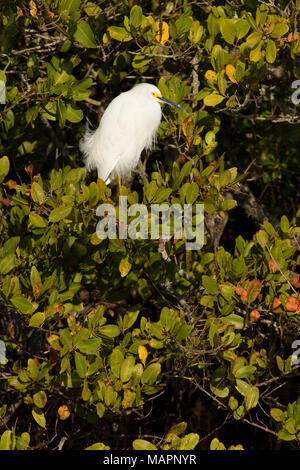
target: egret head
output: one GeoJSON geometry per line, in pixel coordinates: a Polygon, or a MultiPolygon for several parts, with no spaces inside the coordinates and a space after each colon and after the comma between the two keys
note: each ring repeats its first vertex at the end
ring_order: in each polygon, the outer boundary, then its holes
{"type": "Polygon", "coordinates": [[[152,96],[160,102],[165,103],[166,103],[183,111],[185,111],[182,107],[175,103],[162,96],[160,92],[152,92],[152,96]]]}
{"type": "Polygon", "coordinates": [[[162,95],[159,89],[154,85],[145,83],[142,83],[137,85],[132,89],[135,91],[143,94],[150,98],[151,97],[152,97],[157,101],[168,104],[179,109],[183,111],[185,111],[182,107],[175,103],[162,96],[162,95]]]}

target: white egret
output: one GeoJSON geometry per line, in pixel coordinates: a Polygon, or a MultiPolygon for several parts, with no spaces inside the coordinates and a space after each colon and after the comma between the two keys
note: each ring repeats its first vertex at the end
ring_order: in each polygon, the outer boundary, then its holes
{"type": "Polygon", "coordinates": [[[157,130],[161,120],[161,113],[160,102],[168,104],[185,111],[183,108],[162,96],[159,89],[154,84],[142,83],[135,86],[130,90],[119,95],[109,104],[102,117],[98,128],[94,131],[87,130],[80,144],[80,149],[83,153],[87,170],[97,169],[98,177],[102,179],[107,183],[112,179],[118,176],[122,177],[128,175],[137,165],[143,148],[147,150],[152,149],[155,144],[157,130]]]}

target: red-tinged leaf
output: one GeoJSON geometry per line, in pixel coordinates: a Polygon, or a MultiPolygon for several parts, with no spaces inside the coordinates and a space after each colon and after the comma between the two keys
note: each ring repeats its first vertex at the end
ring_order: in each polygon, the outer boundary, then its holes
{"type": "Polygon", "coordinates": [[[244,302],[246,300],[247,296],[247,291],[243,288],[239,286],[238,285],[235,289],[236,294],[240,296],[241,300],[244,302]]]}
{"type": "Polygon", "coordinates": [[[296,288],[300,288],[300,276],[296,276],[291,279],[291,284],[296,288]]]}
{"type": "Polygon", "coordinates": [[[250,282],[247,292],[247,299],[249,303],[254,301],[259,295],[262,287],[262,283],[257,279],[255,279],[250,282]]]}
{"type": "Polygon", "coordinates": [[[268,262],[269,270],[274,273],[277,271],[278,271],[279,265],[278,261],[271,259],[268,262]]]}
{"type": "Polygon", "coordinates": [[[29,3],[30,10],[30,14],[35,17],[37,14],[37,7],[34,1],[32,0],[29,3]]]}
{"type": "Polygon", "coordinates": [[[273,301],[272,309],[273,311],[277,309],[277,306],[278,308],[281,304],[281,300],[279,298],[275,297],[273,301]]]}
{"type": "Polygon", "coordinates": [[[286,303],[286,310],[297,313],[300,313],[300,300],[293,296],[290,296],[286,303]]]}
{"type": "Polygon", "coordinates": [[[6,185],[7,185],[9,189],[13,189],[17,186],[17,182],[13,180],[8,180],[10,181],[7,181],[6,185]]]}
{"type": "Polygon", "coordinates": [[[260,314],[258,310],[255,309],[250,312],[250,322],[254,323],[255,322],[260,318],[260,314]]]}
{"type": "Polygon", "coordinates": [[[68,406],[66,405],[61,405],[58,409],[58,413],[59,417],[61,420],[65,420],[70,416],[70,412],[68,406]]]}

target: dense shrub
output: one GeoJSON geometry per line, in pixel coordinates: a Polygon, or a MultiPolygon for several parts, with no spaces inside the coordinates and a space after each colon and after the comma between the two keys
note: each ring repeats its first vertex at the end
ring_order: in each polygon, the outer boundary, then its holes
{"type": "Polygon", "coordinates": [[[299,203],[296,192],[299,181],[299,114],[291,99],[293,82],[300,77],[297,2],[212,2],[161,2],[51,0],[7,3],[0,6],[2,26],[0,79],[6,84],[6,102],[0,105],[0,215],[1,219],[0,280],[1,309],[0,334],[7,353],[0,355],[0,397],[1,449],[77,448],[116,449],[201,449],[298,447],[300,436],[300,414],[298,349],[300,340],[299,259],[299,203]],[[133,181],[116,189],[87,174],[83,167],[77,144],[85,129],[85,116],[96,125],[98,117],[112,98],[141,80],[156,83],[165,97],[181,104],[190,114],[165,108],[156,149],[144,159],[146,171],[138,170],[133,181]],[[120,196],[127,197],[128,205],[142,203],[150,210],[152,204],[205,204],[205,241],[202,250],[186,250],[185,239],[177,239],[174,231],[170,240],[99,239],[96,232],[98,204],[109,203],[118,211],[120,196]],[[272,438],[266,445],[264,434],[272,438]]]}

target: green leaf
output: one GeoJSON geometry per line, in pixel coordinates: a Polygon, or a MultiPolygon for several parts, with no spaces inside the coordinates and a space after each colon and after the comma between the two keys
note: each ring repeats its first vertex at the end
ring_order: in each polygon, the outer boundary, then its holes
{"type": "Polygon", "coordinates": [[[280,223],[280,227],[283,233],[287,233],[289,230],[290,226],[288,218],[284,215],[281,218],[280,223]]]}
{"type": "Polygon", "coordinates": [[[15,254],[9,254],[0,260],[0,273],[4,275],[11,271],[16,265],[16,259],[15,254]]]}
{"type": "Polygon", "coordinates": [[[7,409],[7,404],[3,404],[0,408],[0,419],[3,419],[6,413],[7,409]]]}
{"type": "Polygon", "coordinates": [[[289,418],[285,421],[284,426],[284,427],[289,433],[294,434],[296,433],[296,429],[295,425],[296,423],[294,418],[289,418]]]}
{"type": "MultiPolygon", "coordinates": [[[[76,101],[85,100],[90,95],[93,82],[91,78],[83,78],[85,79],[78,80],[74,83],[72,85],[72,93],[73,97],[76,101]]],[[[72,102],[67,104],[71,106],[69,107],[74,109],[79,110],[80,108],[76,105],[75,105],[72,102]]]]}
{"type": "Polygon", "coordinates": [[[3,433],[0,440],[0,450],[14,450],[14,440],[15,440],[13,432],[9,430],[7,430],[3,432],[3,433]]]}
{"type": "Polygon", "coordinates": [[[174,325],[175,324],[177,315],[176,314],[174,310],[171,310],[167,307],[163,307],[163,308],[160,315],[160,322],[163,326],[166,331],[169,331],[174,325]]]}
{"type": "Polygon", "coordinates": [[[120,372],[122,364],[124,360],[124,356],[120,349],[116,348],[112,351],[110,358],[110,364],[111,370],[114,375],[119,378],[120,376],[120,372]]]}
{"type": "Polygon", "coordinates": [[[129,41],[133,39],[131,35],[125,28],[116,26],[110,26],[107,31],[108,31],[110,37],[120,42],[125,42],[129,41]]]}
{"type": "Polygon", "coordinates": [[[210,383],[210,388],[213,393],[217,396],[221,398],[226,398],[229,394],[229,388],[225,385],[221,383],[216,384],[210,383]]]}
{"type": "Polygon", "coordinates": [[[68,328],[64,328],[59,331],[60,340],[64,346],[68,346],[71,350],[71,348],[73,344],[73,338],[69,329],[68,328]]]}
{"type": "MultiPolygon", "coordinates": [[[[65,119],[73,123],[77,123],[81,121],[83,118],[83,112],[76,104],[72,103],[67,103],[65,113],[65,119]]],[[[74,99],[79,99],[78,96],[75,96],[74,99]]],[[[90,94],[90,90],[89,93],[87,94],[90,94]]]]}
{"type": "Polygon", "coordinates": [[[77,12],[80,16],[80,14],[78,11],[79,6],[80,8],[81,0],[61,0],[58,4],[60,13],[65,20],[69,18],[67,17],[70,16],[74,21],[77,17],[77,12]]]}
{"type": "Polygon", "coordinates": [[[291,441],[295,439],[296,437],[296,435],[295,434],[291,434],[287,431],[285,429],[281,429],[278,433],[278,438],[283,440],[286,441],[291,441]]]}
{"type": "Polygon", "coordinates": [[[179,178],[180,182],[182,182],[184,178],[188,177],[190,174],[193,166],[193,162],[189,161],[188,160],[183,166],[180,171],[180,175],[179,178]]]}
{"type": "Polygon", "coordinates": [[[225,300],[228,300],[226,301],[230,302],[235,292],[234,288],[230,285],[221,285],[220,287],[221,293],[225,300]]]}
{"type": "Polygon", "coordinates": [[[100,14],[102,10],[101,9],[98,5],[92,2],[89,2],[85,5],[84,9],[85,13],[89,16],[96,17],[100,14]]]}
{"type": "Polygon", "coordinates": [[[249,377],[255,373],[257,367],[248,365],[249,366],[244,366],[239,368],[235,373],[235,377],[240,379],[243,378],[249,377]]]}
{"type": "Polygon", "coordinates": [[[198,184],[194,182],[187,187],[187,190],[185,195],[186,203],[189,204],[193,204],[197,199],[199,195],[199,188],[198,184]]]}
{"type": "Polygon", "coordinates": [[[118,326],[116,325],[106,325],[102,326],[100,331],[101,335],[107,336],[108,337],[113,338],[117,337],[120,333],[120,330],[118,326]]]}
{"type": "Polygon", "coordinates": [[[172,189],[170,188],[160,188],[156,190],[155,196],[153,202],[159,204],[168,200],[169,197],[172,192],[172,189]]]}
{"type": "Polygon", "coordinates": [[[220,30],[222,35],[224,39],[227,43],[232,44],[234,43],[235,35],[235,28],[233,23],[231,19],[223,18],[220,21],[220,30]]]}
{"type": "Polygon", "coordinates": [[[155,181],[151,181],[148,186],[145,193],[146,197],[148,202],[152,202],[154,199],[158,189],[157,185],[155,181]]]}
{"type": "Polygon", "coordinates": [[[80,353],[76,351],[75,352],[74,357],[76,370],[79,376],[82,378],[86,377],[87,373],[88,365],[86,358],[80,353]]]}
{"type": "Polygon", "coordinates": [[[0,70],[0,80],[4,82],[5,84],[7,81],[7,80],[5,72],[2,70],[0,70]]]}
{"type": "Polygon", "coordinates": [[[71,207],[73,206],[61,206],[59,207],[54,209],[51,213],[49,217],[49,221],[52,222],[57,222],[67,217],[71,212],[73,208],[71,207]]]}
{"type": "Polygon", "coordinates": [[[79,349],[81,353],[87,354],[94,355],[98,354],[99,350],[100,347],[102,342],[100,338],[93,338],[89,339],[84,339],[79,341],[74,344],[75,347],[79,349]]]}
{"type": "Polygon", "coordinates": [[[204,287],[207,291],[209,294],[216,295],[219,293],[217,282],[212,278],[206,275],[203,275],[202,278],[202,282],[204,287]]]}
{"type": "Polygon", "coordinates": [[[268,63],[272,63],[275,61],[276,57],[276,47],[275,42],[271,39],[269,40],[268,40],[266,48],[266,59],[268,63]]]}
{"type": "Polygon", "coordinates": [[[252,33],[247,37],[246,42],[249,46],[253,48],[258,45],[262,38],[262,33],[256,31],[252,33]]]}
{"type": "Polygon", "coordinates": [[[130,13],[130,18],[129,16],[130,24],[130,25],[137,29],[141,26],[143,18],[143,11],[141,7],[137,5],[135,5],[131,8],[130,13]]]}
{"type": "Polygon", "coordinates": [[[244,327],[244,318],[241,316],[233,313],[222,318],[222,321],[231,325],[234,326],[235,329],[243,329],[244,327]]]}
{"type": "Polygon", "coordinates": [[[251,390],[246,396],[245,404],[246,408],[247,411],[255,407],[256,407],[257,404],[259,399],[259,391],[258,387],[253,386],[252,385],[251,390]]]}
{"type": "Polygon", "coordinates": [[[86,379],[85,379],[83,383],[82,391],[81,396],[84,401],[88,401],[90,399],[91,395],[91,391],[88,385],[88,383],[86,379]]]}
{"type": "Polygon", "coordinates": [[[190,433],[182,438],[179,445],[178,450],[191,450],[195,448],[199,441],[199,435],[195,433],[190,433]]]}
{"type": "Polygon", "coordinates": [[[79,20],[76,26],[76,30],[74,34],[74,39],[79,42],[84,46],[90,48],[96,48],[97,44],[95,40],[94,34],[91,28],[87,22],[83,20],[79,20]]]}
{"type": "Polygon", "coordinates": [[[213,439],[212,440],[210,446],[210,450],[226,450],[226,449],[223,443],[221,442],[216,438],[215,438],[213,439]]]}
{"type": "Polygon", "coordinates": [[[197,19],[193,23],[192,27],[190,28],[189,35],[189,40],[194,44],[195,44],[199,43],[204,32],[204,28],[197,19]]]}
{"type": "Polygon", "coordinates": [[[211,91],[211,88],[205,87],[204,88],[200,90],[196,97],[196,100],[199,101],[206,97],[206,96],[210,95],[211,91]]]}
{"type": "Polygon", "coordinates": [[[183,324],[178,330],[176,334],[176,338],[179,342],[180,341],[184,339],[187,338],[193,329],[193,325],[183,324]]]}
{"type": "Polygon", "coordinates": [[[270,412],[271,415],[274,420],[278,422],[282,422],[284,419],[284,412],[280,409],[276,408],[272,408],[270,412]]]}
{"type": "Polygon", "coordinates": [[[84,449],[87,450],[109,450],[110,448],[111,447],[107,446],[104,444],[100,442],[96,443],[94,443],[94,444],[84,449]]]}
{"type": "Polygon", "coordinates": [[[257,47],[251,50],[250,55],[249,57],[252,62],[256,63],[260,60],[262,56],[261,51],[262,46],[264,43],[264,41],[260,41],[257,47]]]}
{"type": "Polygon", "coordinates": [[[128,382],[130,379],[133,373],[135,364],[135,358],[132,356],[128,356],[123,362],[121,366],[120,373],[120,378],[122,382],[128,382]]]}
{"type": "Polygon", "coordinates": [[[276,231],[271,223],[266,220],[263,223],[264,227],[268,234],[272,236],[272,235],[276,235],[276,231]]]}
{"type": "Polygon", "coordinates": [[[217,78],[218,88],[221,94],[221,95],[225,95],[227,87],[227,80],[225,76],[225,71],[222,71],[218,73],[217,78]]]}
{"type": "Polygon", "coordinates": [[[235,27],[236,35],[238,40],[242,39],[248,32],[250,28],[250,25],[247,20],[239,18],[236,22],[234,26],[235,27]]]}
{"type": "Polygon", "coordinates": [[[120,261],[119,268],[120,273],[121,277],[126,277],[130,270],[132,265],[129,261],[129,259],[128,255],[120,261]]]}
{"type": "Polygon", "coordinates": [[[225,200],[222,204],[222,210],[224,211],[228,211],[232,209],[237,206],[237,201],[235,200],[225,200]]]}
{"type": "Polygon", "coordinates": [[[32,287],[34,297],[37,298],[40,296],[42,289],[42,284],[40,275],[36,267],[34,266],[32,266],[30,276],[31,287],[32,287]]]}
{"type": "Polygon", "coordinates": [[[46,220],[36,213],[35,212],[31,212],[29,215],[29,220],[32,226],[39,228],[45,228],[47,225],[46,220]]]}
{"type": "Polygon", "coordinates": [[[40,372],[39,371],[39,367],[35,361],[31,358],[29,360],[28,358],[28,363],[27,370],[31,379],[35,381],[38,381],[40,372]]]}
{"type": "MultiPolygon", "coordinates": [[[[209,383],[211,391],[216,395],[216,396],[224,398],[228,396],[229,394],[229,388],[225,385],[224,380],[227,372],[225,367],[223,366],[219,366],[213,373],[211,377],[210,384],[209,383]]],[[[209,333],[213,335],[216,330],[216,326],[212,323],[211,325],[212,331],[209,333]],[[215,328],[212,327],[215,326],[215,328]]],[[[213,343],[211,340],[211,344],[213,345],[213,343]]]]}
{"type": "Polygon", "coordinates": [[[62,99],[61,98],[58,102],[57,100],[57,117],[59,122],[59,126],[62,128],[64,127],[66,119],[66,106],[62,99]]]}
{"type": "Polygon", "coordinates": [[[228,401],[228,404],[232,411],[236,410],[238,407],[238,401],[235,397],[231,395],[228,401]]]}
{"type": "Polygon", "coordinates": [[[124,409],[132,407],[135,399],[136,398],[136,394],[134,391],[127,389],[125,389],[124,392],[124,397],[122,401],[122,406],[124,409]]]}
{"type": "Polygon", "coordinates": [[[136,450],[158,450],[156,449],[158,448],[148,441],[141,439],[135,439],[137,440],[133,441],[133,448],[136,450]]]}
{"type": "Polygon", "coordinates": [[[32,415],[34,419],[40,427],[45,428],[46,426],[46,419],[44,414],[41,409],[37,408],[39,407],[34,407],[32,410],[32,415]]]}
{"type": "Polygon", "coordinates": [[[282,358],[278,355],[277,354],[276,359],[277,365],[280,371],[283,372],[284,372],[284,362],[282,358]]]}
{"type": "Polygon", "coordinates": [[[43,391],[39,391],[33,395],[33,401],[35,405],[39,408],[44,408],[47,402],[47,396],[45,392],[43,391]]]}
{"type": "Polygon", "coordinates": [[[7,175],[9,171],[10,165],[9,160],[7,156],[2,156],[4,157],[0,158],[0,182],[2,182],[7,175]]]}
{"type": "Polygon", "coordinates": [[[132,64],[133,68],[137,69],[142,68],[148,65],[152,60],[152,58],[147,57],[144,55],[135,55],[133,59],[132,64]]]}
{"type": "Polygon", "coordinates": [[[180,434],[181,434],[186,430],[187,426],[187,422],[181,422],[179,423],[174,425],[168,430],[168,434],[175,434],[176,436],[180,436],[180,434]]]}
{"type": "Polygon", "coordinates": [[[17,438],[16,445],[16,449],[19,450],[27,450],[30,442],[30,437],[29,433],[25,432],[24,432],[17,438]]]}
{"type": "Polygon", "coordinates": [[[69,329],[67,328],[63,328],[65,329],[60,329],[59,335],[60,333],[60,339],[63,345],[68,347],[71,348],[73,344],[73,337],[72,337],[69,329]]]}
{"type": "Polygon", "coordinates": [[[252,386],[243,380],[239,379],[237,379],[236,382],[236,388],[239,392],[240,393],[245,397],[247,397],[248,394],[251,393],[252,386]]]}
{"type": "Polygon", "coordinates": [[[266,246],[269,240],[268,236],[265,230],[259,230],[255,235],[258,242],[261,246],[263,249],[266,246]]]}
{"type": "Polygon", "coordinates": [[[46,199],[44,191],[40,184],[36,182],[33,182],[31,188],[31,196],[34,202],[36,202],[41,205],[44,204],[46,199]]]}
{"type": "Polygon", "coordinates": [[[21,238],[20,236],[15,236],[6,240],[6,241],[2,247],[1,252],[2,255],[4,256],[10,254],[15,253],[17,248],[19,245],[21,238]]]}
{"type": "Polygon", "coordinates": [[[144,384],[148,384],[152,385],[156,382],[157,378],[161,371],[161,367],[160,363],[156,362],[149,365],[144,371],[141,378],[141,382],[144,384]]]}
{"type": "Polygon", "coordinates": [[[219,104],[223,101],[225,97],[221,95],[216,93],[213,93],[204,97],[203,101],[206,106],[215,106],[219,104]]]}
{"type": "Polygon", "coordinates": [[[30,279],[32,288],[34,288],[37,284],[41,284],[41,278],[39,273],[36,267],[34,266],[32,266],[30,275],[30,279]]]}
{"type": "Polygon", "coordinates": [[[281,23],[277,23],[270,34],[273,39],[277,39],[281,37],[288,32],[289,28],[289,26],[285,23],[279,22],[281,23]]]}
{"type": "Polygon", "coordinates": [[[35,303],[30,302],[27,298],[20,296],[16,296],[11,298],[11,302],[21,313],[26,314],[32,314],[37,309],[38,305],[38,304],[34,302],[35,303]]]}
{"type": "Polygon", "coordinates": [[[45,313],[43,312],[38,312],[34,314],[30,317],[29,326],[34,327],[38,327],[42,325],[45,320],[45,313]]]}
{"type": "Polygon", "coordinates": [[[139,314],[139,310],[135,310],[137,311],[129,311],[123,316],[122,317],[120,322],[120,319],[118,323],[120,327],[120,328],[123,332],[131,327],[135,322],[139,314]]]}
{"type": "Polygon", "coordinates": [[[242,405],[238,407],[233,413],[234,418],[237,420],[242,419],[244,417],[245,413],[245,409],[243,405],[242,405]]]}
{"type": "Polygon", "coordinates": [[[219,21],[213,13],[210,13],[207,19],[207,27],[210,35],[214,40],[214,38],[219,32],[220,27],[219,25],[219,21]]]}

